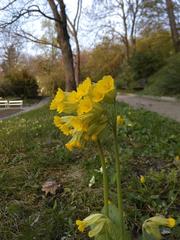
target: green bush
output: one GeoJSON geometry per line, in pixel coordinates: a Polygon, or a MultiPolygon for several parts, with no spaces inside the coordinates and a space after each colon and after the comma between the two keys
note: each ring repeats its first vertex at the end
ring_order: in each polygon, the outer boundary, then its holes
{"type": "Polygon", "coordinates": [[[38,93],[38,87],[37,82],[34,76],[27,71],[29,70],[23,69],[18,71],[17,70],[9,73],[5,76],[5,78],[0,87],[0,94],[4,97],[9,96],[13,96],[23,98],[33,98],[37,97],[38,93]]]}
{"type": "Polygon", "coordinates": [[[159,55],[158,55],[151,51],[148,51],[144,52],[136,52],[132,57],[130,61],[130,65],[134,73],[134,79],[137,80],[145,79],[147,78],[154,73],[163,65],[162,60],[159,55]]]}
{"type": "Polygon", "coordinates": [[[176,95],[180,95],[180,54],[177,54],[168,59],[168,61],[167,65],[160,69],[159,71],[149,78],[149,83],[151,83],[147,87],[144,92],[147,94],[162,95],[167,95],[171,96],[176,95]]]}

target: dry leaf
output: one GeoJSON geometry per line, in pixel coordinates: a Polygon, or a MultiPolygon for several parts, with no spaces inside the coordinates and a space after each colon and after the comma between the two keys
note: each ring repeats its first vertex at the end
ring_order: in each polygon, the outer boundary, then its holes
{"type": "Polygon", "coordinates": [[[50,193],[54,195],[55,194],[57,189],[59,186],[56,181],[50,180],[46,181],[42,186],[42,191],[45,192],[46,197],[48,193],[50,193]]]}

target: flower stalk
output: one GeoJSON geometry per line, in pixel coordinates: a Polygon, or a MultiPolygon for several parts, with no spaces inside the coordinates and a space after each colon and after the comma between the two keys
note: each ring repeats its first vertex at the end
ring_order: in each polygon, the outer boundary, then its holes
{"type": "Polygon", "coordinates": [[[102,147],[102,146],[99,139],[98,138],[97,142],[100,158],[101,159],[101,163],[103,171],[103,185],[104,201],[105,214],[108,218],[109,214],[108,203],[109,195],[109,191],[108,178],[106,166],[104,154],[102,147]]]}
{"type": "Polygon", "coordinates": [[[121,178],[121,174],[120,161],[119,152],[117,136],[117,112],[116,103],[114,100],[114,116],[113,133],[114,141],[115,159],[116,176],[117,194],[118,207],[120,218],[120,223],[121,221],[120,227],[121,225],[120,233],[121,231],[122,240],[124,240],[124,225],[123,208],[122,193],[121,178]]]}

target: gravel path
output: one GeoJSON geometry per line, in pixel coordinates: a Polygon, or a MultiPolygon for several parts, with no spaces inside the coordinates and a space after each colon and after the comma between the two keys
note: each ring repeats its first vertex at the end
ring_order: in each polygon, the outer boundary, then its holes
{"type": "Polygon", "coordinates": [[[30,106],[24,107],[21,109],[16,109],[0,110],[0,120],[8,119],[12,117],[17,116],[23,113],[31,111],[39,108],[43,106],[49,102],[50,98],[48,97],[46,98],[45,98],[38,103],[34,104],[30,106]]]}
{"type": "Polygon", "coordinates": [[[180,122],[180,101],[178,101],[173,98],[164,98],[164,101],[162,97],[160,100],[152,97],[146,97],[130,94],[126,95],[119,95],[117,96],[117,100],[120,102],[124,102],[128,104],[133,107],[138,108],[143,108],[149,110],[153,112],[156,112],[163,116],[173,119],[179,122],[180,122]]]}

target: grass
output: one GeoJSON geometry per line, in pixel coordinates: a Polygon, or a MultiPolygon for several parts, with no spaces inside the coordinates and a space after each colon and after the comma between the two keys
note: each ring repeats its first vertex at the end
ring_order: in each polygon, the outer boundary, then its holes
{"type": "MultiPolygon", "coordinates": [[[[74,226],[75,219],[87,216],[93,209],[94,213],[102,208],[102,202],[101,175],[98,170],[100,166],[99,159],[96,153],[96,149],[91,143],[88,149],[81,151],[69,152],[63,147],[66,140],[53,125],[53,113],[50,113],[47,106],[14,118],[0,122],[0,193],[0,240],[30,240],[34,239],[41,240],[60,240],[87,239],[86,234],[79,234],[74,226]],[[41,189],[44,182],[49,179],[55,179],[60,186],[56,195],[45,196],[41,189]],[[88,185],[89,181],[94,174],[96,181],[90,189],[88,185]]],[[[123,163],[123,181],[124,205],[127,223],[135,238],[140,232],[142,222],[149,217],[158,213],[168,216],[175,216],[178,225],[180,221],[178,214],[180,207],[180,169],[179,162],[174,160],[176,155],[180,155],[180,124],[144,110],[134,110],[123,104],[119,104],[118,112],[126,116],[126,125],[119,130],[119,141],[121,156],[123,163]],[[140,175],[145,175],[145,185],[141,184],[139,180],[140,175]]],[[[106,153],[108,165],[108,172],[111,179],[111,200],[115,202],[114,195],[114,184],[115,176],[112,175],[113,162],[113,154],[106,153]]],[[[104,146],[111,151],[111,135],[106,132],[104,146]]],[[[179,228],[177,226],[172,233],[172,239],[178,240],[180,236],[179,228]]]]}

